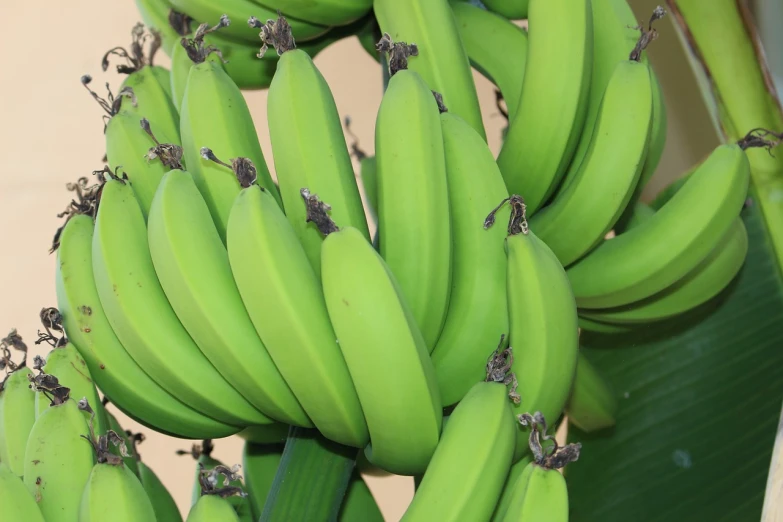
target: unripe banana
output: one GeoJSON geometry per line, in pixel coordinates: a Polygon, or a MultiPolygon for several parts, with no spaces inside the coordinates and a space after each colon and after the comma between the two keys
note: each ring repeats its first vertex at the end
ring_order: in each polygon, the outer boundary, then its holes
{"type": "Polygon", "coordinates": [[[203,47],[203,35],[208,31],[212,31],[225,26],[225,19],[221,19],[221,23],[211,29],[201,26],[192,41],[193,49],[189,52],[202,61],[191,66],[181,107],[181,132],[186,163],[209,208],[218,231],[225,245],[226,227],[231,208],[240,188],[239,182],[231,172],[201,156],[201,149],[208,146],[220,158],[231,160],[238,157],[247,157],[255,164],[260,185],[266,189],[280,202],[279,194],[268,170],[258,139],[251,115],[242,93],[220,64],[205,58],[211,53],[203,47]]]}
{"type": "Polygon", "coordinates": [[[528,17],[528,5],[531,0],[483,0],[483,3],[489,10],[499,14],[511,20],[524,19],[528,17]]]}
{"type": "Polygon", "coordinates": [[[358,230],[348,227],[336,231],[334,226],[324,241],[322,249],[322,281],[328,312],[359,397],[369,430],[371,442],[366,451],[369,461],[380,468],[396,474],[413,475],[424,471],[438,443],[442,421],[442,406],[433,367],[425,343],[391,270],[358,230]]]}
{"type": "MultiPolygon", "coordinates": [[[[484,376],[486,362],[501,337],[508,334],[508,320],[506,290],[506,272],[507,260],[504,248],[505,233],[502,227],[483,229],[482,224],[488,212],[501,200],[508,197],[504,182],[490,149],[477,133],[459,116],[447,112],[440,115],[444,145],[450,209],[453,231],[453,271],[451,295],[444,326],[432,355],[442,402],[446,406],[456,403],[484,376]]],[[[505,207],[497,213],[501,221],[508,222],[509,212],[505,207]]]]}
{"type": "Polygon", "coordinates": [[[291,33],[286,33],[285,19],[280,18],[270,27],[278,29],[269,31],[279,39],[278,53],[282,52],[269,91],[267,103],[269,131],[278,183],[288,219],[316,272],[320,276],[320,252],[323,239],[315,224],[308,221],[300,190],[306,187],[332,206],[331,218],[340,226],[350,226],[360,230],[369,241],[369,230],[336,105],[328,84],[308,54],[304,51],[286,46],[291,33]]]}
{"type": "Polygon", "coordinates": [[[507,509],[501,522],[536,522],[540,521],[555,522],[567,522],[569,517],[569,507],[567,486],[564,476],[558,470],[548,469],[532,461],[523,471],[516,483],[507,509]]]}
{"type": "Polygon", "coordinates": [[[290,430],[290,426],[282,423],[277,423],[265,426],[250,426],[236,434],[246,441],[257,444],[269,444],[284,443],[290,430]]]}
{"type": "Polygon", "coordinates": [[[478,382],[468,392],[453,411],[435,452],[410,505],[401,520],[406,522],[421,521],[431,521],[488,520],[493,512],[511,464],[515,444],[516,424],[511,410],[508,390],[502,382],[478,382]]]}
{"type": "Polygon", "coordinates": [[[139,479],[119,460],[116,464],[109,462],[98,462],[93,468],[83,492],[80,505],[79,522],[102,522],[110,520],[120,520],[124,522],[163,522],[157,518],[151,502],[139,479]]]}
{"type": "Polygon", "coordinates": [[[417,0],[374,0],[373,9],[381,30],[386,35],[379,43],[379,50],[392,50],[391,64],[392,68],[391,75],[395,75],[395,57],[398,50],[392,42],[414,44],[418,49],[405,52],[405,56],[413,56],[407,66],[420,75],[428,88],[441,94],[446,107],[466,121],[486,140],[477,93],[465,47],[461,40],[455,17],[447,0],[431,0],[424,2],[417,0]]]}
{"type": "Polygon", "coordinates": [[[159,283],[150,254],[147,231],[141,211],[130,187],[123,180],[111,178],[102,187],[101,201],[97,214],[92,249],[95,281],[101,303],[113,330],[128,352],[149,375],[174,396],[197,410],[224,422],[241,426],[270,423],[270,419],[259,412],[223,378],[199,349],[180,322],[159,283]]]}
{"type": "Polygon", "coordinates": [[[149,250],[158,280],[174,312],[200,350],[228,382],[255,408],[272,418],[291,424],[308,427],[312,424],[281,374],[254,327],[233,277],[227,251],[214,224],[208,207],[189,172],[171,169],[163,178],[151,207],[148,222],[149,250]]]}
{"type": "Polygon", "coordinates": [[[428,351],[432,352],[442,329],[447,312],[452,278],[452,260],[451,223],[443,139],[438,104],[419,74],[412,70],[401,70],[392,76],[381,102],[376,123],[375,147],[378,173],[378,204],[380,253],[394,276],[422,334],[428,351]]]}
{"type": "Polygon", "coordinates": [[[68,338],[80,351],[98,387],[116,406],[139,422],[153,429],[186,438],[211,437],[223,437],[237,432],[239,428],[218,422],[198,412],[176,399],[149,376],[127,352],[112,329],[99,298],[93,271],[92,248],[94,226],[92,217],[84,214],[71,215],[59,236],[55,280],[58,306],[63,318],[63,325],[68,338]]]}
{"type": "Polygon", "coordinates": [[[171,494],[152,469],[147,466],[144,462],[138,461],[139,479],[148,497],[154,511],[156,522],[182,522],[182,517],[178,508],[171,494]]]}
{"type": "Polygon", "coordinates": [[[28,377],[34,373],[27,366],[22,366],[6,376],[0,387],[0,460],[15,476],[22,477],[24,472],[24,458],[28,437],[36,419],[35,403],[37,394],[30,388],[28,377]]]}
{"type": "Polygon", "coordinates": [[[452,2],[451,7],[455,16],[460,35],[472,66],[498,87],[505,101],[509,119],[513,119],[517,112],[523,83],[528,46],[527,33],[520,27],[510,22],[506,18],[468,2],[458,1],[452,2]]]}
{"type": "Polygon", "coordinates": [[[570,184],[553,201],[530,218],[530,225],[540,239],[550,247],[564,266],[569,266],[602,242],[624,211],[636,187],[647,154],[653,110],[650,71],[648,65],[632,60],[625,60],[617,64],[602,98],[590,145],[570,184]]]}
{"type": "Polygon", "coordinates": [[[77,522],[79,518],[79,509],[82,493],[89,478],[95,462],[94,452],[88,439],[89,431],[85,413],[80,410],[75,399],[68,398],[67,393],[58,392],[55,396],[56,404],[46,409],[36,420],[30,433],[25,452],[24,473],[24,483],[34,498],[45,520],[61,522],[77,522]]]}
{"type": "Polygon", "coordinates": [[[346,25],[361,18],[372,10],[372,0],[254,0],[255,2],[272,10],[276,10],[283,13],[287,17],[289,16],[315,24],[330,26],[339,26],[346,25]]]}
{"type": "Polygon", "coordinates": [[[490,521],[493,522],[498,522],[506,512],[512,497],[514,487],[517,480],[527,466],[533,459],[531,455],[527,455],[512,465],[507,475],[498,501],[490,521]]]}
{"type": "Polygon", "coordinates": [[[568,274],[578,305],[582,308],[609,308],[629,304],[660,292],[692,271],[719,243],[731,226],[744,204],[749,182],[749,164],[744,148],[750,145],[744,140],[739,143],[721,145],[715,149],[706,161],[700,165],[678,192],[651,218],[644,223],[612,239],[605,241],[587,256],[568,269],[568,274]]]}
{"type": "MultiPolygon", "coordinates": [[[[240,193],[233,207],[228,224],[228,256],[237,286],[255,327],[275,363],[312,422],[325,437],[346,445],[363,448],[369,441],[369,434],[358,396],[329,318],[320,282],[295,231],[271,195],[253,183],[240,193]]],[[[300,194],[300,204],[303,208],[307,205],[300,194]]]]}
{"type": "MultiPolygon", "coordinates": [[[[96,414],[95,419],[95,430],[98,435],[104,434],[109,427],[108,419],[87,365],[85,361],[73,343],[69,342],[63,346],[56,347],[49,352],[42,368],[43,372],[52,375],[57,378],[60,385],[69,387],[71,396],[79,400],[85,397],[96,414]]],[[[37,417],[50,406],[50,401],[42,393],[35,394],[36,412],[37,417]]],[[[48,309],[53,311],[59,315],[55,309],[48,309]]]]}
{"type": "Polygon", "coordinates": [[[199,498],[188,514],[186,522],[241,522],[234,509],[227,499],[214,495],[204,495],[199,498]]]}
{"type": "Polygon", "coordinates": [[[530,0],[528,50],[523,83],[516,117],[512,120],[497,160],[509,192],[523,196],[531,216],[544,203],[557,187],[569,164],[582,130],[587,108],[592,62],[593,23],[590,0],[530,0]]]}
{"type": "Polygon", "coordinates": [[[611,386],[582,353],[580,353],[577,364],[576,372],[570,398],[566,407],[566,412],[569,422],[581,430],[587,433],[601,430],[615,425],[615,415],[619,404],[611,386]]]}
{"type": "Polygon", "coordinates": [[[229,488],[238,493],[225,497],[226,503],[231,506],[234,513],[240,522],[253,522],[254,516],[251,501],[245,493],[245,489],[240,476],[234,473],[235,469],[229,469],[221,462],[210,455],[214,448],[210,440],[204,440],[202,447],[194,446],[191,454],[198,459],[195,472],[195,479],[191,497],[191,509],[195,509],[203,496],[213,496],[212,491],[229,488]],[[215,478],[215,483],[208,483],[209,478],[215,478]]]}
{"type": "Polygon", "coordinates": [[[0,505],[2,509],[4,520],[26,522],[45,522],[43,516],[34,499],[30,494],[20,476],[11,470],[4,461],[0,463],[0,505]]]}
{"type": "Polygon", "coordinates": [[[606,334],[626,334],[632,331],[632,327],[603,323],[585,318],[580,316],[578,322],[580,329],[597,333],[606,334]]]}

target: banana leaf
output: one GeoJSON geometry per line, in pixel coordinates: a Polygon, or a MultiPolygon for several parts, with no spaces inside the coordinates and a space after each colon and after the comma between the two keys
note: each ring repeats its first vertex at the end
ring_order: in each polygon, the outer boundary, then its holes
{"type": "MultiPolygon", "coordinates": [[[[615,427],[605,432],[586,434],[569,425],[569,440],[582,442],[581,458],[567,467],[572,521],[648,521],[665,520],[760,521],[780,414],[783,388],[783,201],[783,146],[771,154],[751,152],[752,179],[748,205],[742,212],[749,236],[749,254],[741,273],[721,295],[693,312],[666,322],[638,328],[627,334],[582,334],[582,351],[617,391],[620,404],[615,427]]],[[[757,126],[783,133],[783,118],[749,14],[741,0],[667,0],[670,11],[714,119],[716,130],[723,141],[734,141],[757,126]]]]}

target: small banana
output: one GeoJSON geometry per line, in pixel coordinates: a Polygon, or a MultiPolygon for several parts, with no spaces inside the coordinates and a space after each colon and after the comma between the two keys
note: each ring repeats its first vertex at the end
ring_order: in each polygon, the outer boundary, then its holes
{"type": "Polygon", "coordinates": [[[528,18],[528,5],[531,0],[483,0],[482,2],[488,10],[499,14],[511,20],[516,20],[528,18]]]}
{"type": "MultiPolygon", "coordinates": [[[[228,468],[221,462],[210,455],[213,449],[211,440],[204,440],[202,446],[194,445],[190,453],[197,461],[194,485],[191,498],[191,511],[195,509],[205,496],[226,495],[224,499],[235,515],[239,522],[252,522],[254,518],[251,502],[246,492],[242,481],[242,477],[237,474],[238,467],[228,468]]],[[[186,452],[177,452],[181,454],[186,452]]]]}
{"type": "Polygon", "coordinates": [[[553,201],[530,218],[530,225],[540,239],[550,247],[564,266],[569,266],[601,243],[623,213],[637,185],[647,154],[653,110],[650,67],[632,59],[617,63],[603,96],[590,145],[579,168],[570,184],[553,201]]]}
{"type": "Polygon", "coordinates": [[[308,427],[312,424],[256,331],[234,280],[228,254],[210,214],[208,207],[189,172],[175,169],[164,175],[151,207],[148,222],[149,251],[160,285],[177,317],[201,351],[218,371],[249,403],[269,417],[291,424],[308,427]]]}
{"type": "MultiPolygon", "coordinates": [[[[92,248],[94,225],[92,215],[77,212],[71,215],[58,233],[55,245],[57,258],[55,280],[58,308],[62,316],[64,329],[69,339],[80,351],[98,387],[115,405],[141,423],[155,430],[189,438],[227,436],[237,432],[239,428],[216,421],[198,412],[176,399],[150,377],[129,354],[114,333],[99,298],[93,271],[92,248]]],[[[78,192],[78,206],[94,211],[97,187],[78,192]]]]}
{"type": "MultiPolygon", "coordinates": [[[[228,257],[236,284],[256,330],[265,344],[274,362],[312,422],[325,437],[350,446],[364,447],[370,439],[359,399],[330,321],[320,282],[295,231],[271,195],[253,182],[253,177],[238,167],[237,176],[245,187],[237,198],[228,221],[228,257]]],[[[243,159],[246,170],[252,171],[252,164],[243,159]]],[[[307,207],[301,194],[299,205],[307,207]]]]}
{"type": "Polygon", "coordinates": [[[30,388],[28,377],[32,376],[33,372],[25,366],[20,366],[14,371],[8,374],[0,386],[0,461],[14,474],[19,477],[23,477],[25,450],[29,435],[36,419],[35,401],[37,396],[30,388]]]}
{"type": "Polygon", "coordinates": [[[2,511],[4,520],[26,522],[45,522],[44,518],[38,506],[23,482],[20,476],[18,475],[9,468],[4,460],[0,464],[0,506],[2,506],[2,511]]]}
{"type": "Polygon", "coordinates": [[[226,26],[228,22],[224,16],[215,27],[209,28],[206,23],[199,26],[193,38],[188,40],[189,56],[197,62],[191,67],[181,108],[181,130],[185,161],[209,208],[220,235],[225,245],[226,226],[231,208],[240,188],[239,182],[231,172],[201,156],[201,147],[210,147],[218,157],[232,159],[238,157],[249,157],[257,170],[259,184],[269,191],[282,205],[278,191],[268,170],[258,139],[251,115],[241,91],[219,64],[207,59],[212,49],[204,46],[204,36],[226,26]]]}
{"type": "Polygon", "coordinates": [[[186,522],[241,522],[233,507],[226,498],[215,495],[202,495],[189,511],[186,522]]]}
{"type": "Polygon", "coordinates": [[[452,234],[443,137],[437,100],[416,71],[401,69],[392,76],[381,102],[376,122],[375,143],[378,183],[378,223],[380,252],[399,285],[412,314],[424,339],[428,352],[432,352],[442,329],[447,312],[452,276],[452,234]]]}
{"type": "Polygon", "coordinates": [[[34,377],[33,384],[37,391],[51,397],[53,404],[36,419],[27,442],[24,465],[24,484],[37,503],[44,519],[60,522],[78,522],[81,496],[95,463],[95,455],[88,439],[89,431],[86,414],[80,410],[76,400],[70,398],[68,388],[60,386],[52,375],[42,374],[34,377]]]}
{"type": "Polygon", "coordinates": [[[506,104],[509,119],[513,119],[517,113],[524,77],[528,46],[527,33],[520,27],[499,15],[468,2],[458,1],[451,4],[460,34],[471,64],[476,69],[485,77],[497,86],[506,104]]]}
{"type": "Polygon", "coordinates": [[[569,422],[584,432],[589,433],[607,428],[615,425],[615,416],[618,405],[618,401],[610,385],[581,352],[578,359],[574,383],[566,409],[569,422]]]}
{"type": "MultiPolygon", "coordinates": [[[[524,202],[515,194],[509,200],[511,216],[506,243],[508,259],[507,292],[509,320],[509,346],[514,347],[512,370],[519,381],[518,392],[522,400],[513,406],[515,414],[539,410],[546,419],[557,419],[565,406],[572,386],[578,354],[578,332],[576,304],[565,272],[553,251],[527,227],[524,202]]],[[[514,461],[519,460],[528,450],[528,432],[518,426],[514,461]]],[[[492,226],[494,214],[489,214],[487,226],[492,226]]]]}
{"type": "Polygon", "coordinates": [[[442,425],[442,406],[433,367],[426,345],[390,268],[359,231],[349,226],[338,230],[323,208],[314,208],[314,219],[318,219],[326,236],[322,249],[322,282],[327,309],[341,349],[356,388],[368,426],[371,442],[365,451],[372,464],[392,473],[410,475],[424,472],[437,445],[442,425]]]}
{"type": "Polygon", "coordinates": [[[343,26],[360,19],[373,9],[373,0],[253,0],[257,3],[269,9],[281,12],[287,17],[292,17],[315,24],[330,26],[343,26]]]}
{"type": "Polygon", "coordinates": [[[281,17],[262,27],[262,34],[273,42],[280,56],[275,74],[269,89],[267,104],[269,131],[278,183],[288,218],[316,273],[320,275],[320,251],[323,238],[314,223],[308,222],[300,191],[306,187],[332,206],[331,218],[340,226],[350,226],[359,230],[369,239],[369,230],[336,105],[328,84],[307,53],[293,47],[293,39],[285,19],[281,17]]]}
{"type": "Polygon", "coordinates": [[[200,350],[181,323],[161,287],[151,258],[147,231],[141,210],[130,187],[123,179],[110,177],[102,187],[100,205],[97,212],[92,248],[92,257],[96,287],[109,323],[123,346],[145,372],[174,396],[199,411],[225,423],[240,426],[272,423],[270,419],[259,412],[222,377],[200,350]]]}
{"type": "Polygon", "coordinates": [[[524,198],[531,216],[542,206],[557,187],[570,162],[580,136],[586,115],[593,56],[593,24],[590,0],[530,0],[528,50],[523,83],[516,117],[512,119],[497,161],[506,182],[509,193],[518,194],[524,198]]]}
{"type": "MultiPolygon", "coordinates": [[[[501,227],[483,229],[482,223],[489,209],[508,196],[502,176],[487,145],[475,131],[460,117],[449,112],[440,114],[446,162],[450,211],[453,231],[453,271],[451,295],[444,326],[432,355],[442,402],[446,406],[456,403],[483,377],[486,362],[501,337],[508,334],[508,320],[506,290],[506,273],[507,259],[504,249],[505,233],[501,227]]],[[[507,221],[510,214],[505,207],[499,211],[498,217],[507,221]]]]}
{"type": "Polygon", "coordinates": [[[508,367],[492,366],[495,361],[506,362],[503,354],[495,354],[487,368],[487,382],[478,382],[473,385],[451,414],[432,459],[408,508],[402,518],[402,522],[431,521],[488,520],[494,510],[510,467],[516,441],[516,429],[509,398],[510,392],[503,383],[508,367]]]}
{"type": "Polygon", "coordinates": [[[514,486],[517,480],[527,466],[533,459],[532,455],[527,455],[515,463],[511,466],[505,480],[502,491],[490,521],[493,522],[498,522],[506,511],[512,497],[514,486]]]}
{"type": "Polygon", "coordinates": [[[413,57],[406,66],[419,74],[428,88],[442,95],[445,106],[468,122],[485,141],[486,136],[474,81],[467,52],[461,39],[456,19],[447,0],[431,0],[424,2],[417,0],[374,0],[373,9],[381,30],[385,34],[375,47],[382,52],[390,52],[390,71],[393,77],[400,61],[404,65],[409,55],[413,57]]]}
{"type": "Polygon", "coordinates": [[[566,270],[579,308],[610,308],[626,305],[651,296],[667,288],[693,270],[721,241],[744,205],[749,183],[749,163],[744,149],[754,146],[771,146],[772,144],[757,136],[751,134],[736,143],[719,145],[693,173],[679,191],[652,217],[638,226],[602,243],[588,255],[566,270]]]}

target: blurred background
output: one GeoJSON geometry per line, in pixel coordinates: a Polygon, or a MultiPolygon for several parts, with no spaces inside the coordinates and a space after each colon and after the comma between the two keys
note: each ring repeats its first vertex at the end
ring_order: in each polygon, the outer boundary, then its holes
{"type": "MultiPolygon", "coordinates": [[[[98,0],[74,0],[67,2],[0,3],[0,16],[5,22],[0,37],[5,58],[0,83],[0,136],[3,146],[0,155],[0,277],[0,335],[16,327],[31,348],[30,358],[48,353],[48,345],[34,346],[41,308],[55,305],[54,276],[55,256],[48,254],[53,234],[62,221],[56,217],[72,198],[64,185],[103,167],[103,112],[79,83],[81,74],[94,75],[93,87],[101,94],[104,81],[116,89],[123,80],[112,70],[102,74],[99,60],[110,47],[129,44],[131,27],[140,19],[133,0],[108,4],[98,0]]],[[[661,79],[668,111],[668,136],[664,157],[644,196],[646,200],[705,156],[719,142],[670,18],[666,18],[657,25],[660,35],[648,54],[661,79]]],[[[381,68],[361,47],[354,37],[332,45],[314,59],[330,85],[341,116],[352,116],[352,128],[365,152],[373,153],[373,129],[382,93],[381,68]]],[[[159,475],[185,513],[189,507],[196,463],[188,456],[175,456],[176,449],[190,449],[192,441],[178,440],[149,432],[109,406],[126,429],[145,432],[147,439],[139,448],[142,459],[159,475]]],[[[783,83],[783,1],[761,0],[753,4],[767,47],[767,57],[781,87],[783,83]]],[[[398,521],[413,494],[412,478],[383,475],[366,478],[387,520],[398,521]]],[[[493,85],[475,74],[490,146],[497,153],[504,120],[496,108],[493,85]]],[[[274,171],[266,123],[266,92],[257,91],[246,94],[270,170],[274,171]]],[[[229,465],[241,462],[242,439],[233,437],[216,441],[214,456],[229,465]]],[[[629,0],[639,20],[646,20],[660,0],[629,0]]],[[[167,57],[160,52],[156,64],[168,65],[167,57]]]]}

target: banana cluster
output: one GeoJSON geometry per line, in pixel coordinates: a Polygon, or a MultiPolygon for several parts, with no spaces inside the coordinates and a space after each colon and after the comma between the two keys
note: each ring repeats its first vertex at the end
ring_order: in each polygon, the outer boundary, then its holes
{"type": "MultiPolygon", "coordinates": [[[[579,329],[620,332],[678,316],[716,297],[741,270],[747,250],[747,234],[740,216],[749,186],[748,147],[773,147],[781,137],[755,130],[738,143],[722,145],[650,206],[640,202],[640,194],[657,168],[666,141],[666,110],[660,84],[646,56],[662,7],[640,26],[625,0],[503,0],[484,3],[438,0],[171,0],[136,0],[152,38],[138,25],[129,51],[114,49],[103,58],[104,70],[117,58],[125,78],[118,91],[103,98],[91,89],[89,75],[81,81],[105,111],[106,163],[93,184],[86,177],[68,187],[76,194],[55,237],[57,301],[49,322],[68,335],[66,348],[77,354],[99,389],[119,409],[150,429],[184,439],[211,440],[238,433],[263,446],[279,444],[290,426],[316,429],[326,438],[361,451],[371,466],[416,479],[419,488],[403,520],[567,520],[567,492],[561,468],[578,457],[578,445],[560,447],[548,430],[567,417],[587,432],[613,425],[617,401],[612,389],[579,352],[579,329]],[[312,57],[333,42],[354,34],[387,68],[387,84],[376,117],[374,157],[352,146],[360,164],[360,189],[334,96],[312,57]],[[503,145],[497,156],[488,147],[471,67],[497,85],[500,110],[509,118],[503,145]],[[267,117],[275,176],[271,173],[241,89],[268,88],[267,117]],[[152,63],[160,46],[173,59],[170,71],[152,63]],[[527,18],[526,30],[509,20],[527,18]]],[[[258,515],[259,506],[241,496],[234,469],[212,462],[202,446],[198,488],[189,520],[231,520],[258,515]]],[[[105,495],[90,487],[93,465],[117,485],[133,476],[100,463],[101,439],[93,437],[96,451],[74,436],[68,459],[80,459],[87,506],[105,495]]],[[[85,416],[71,399],[56,407],[39,398],[31,412],[64,410],[60,422],[74,433],[85,433],[85,416]]],[[[0,457],[11,468],[32,465],[20,434],[10,433],[0,447],[0,457]]],[[[77,393],[93,406],[95,434],[112,427],[91,383],[77,393]]],[[[19,414],[35,432],[38,421],[15,400],[4,402],[1,420],[19,414]]],[[[270,480],[247,453],[248,489],[263,488],[270,480]]],[[[276,469],[277,461],[264,451],[261,469],[276,469]]],[[[69,388],[80,378],[64,367],[62,378],[69,388]]],[[[24,480],[33,495],[41,493],[24,468],[24,480]]],[[[356,519],[372,520],[372,508],[363,507],[356,519]]],[[[24,376],[8,378],[6,396],[24,376]]],[[[356,503],[367,507],[367,493],[359,492],[356,503]]]]}

